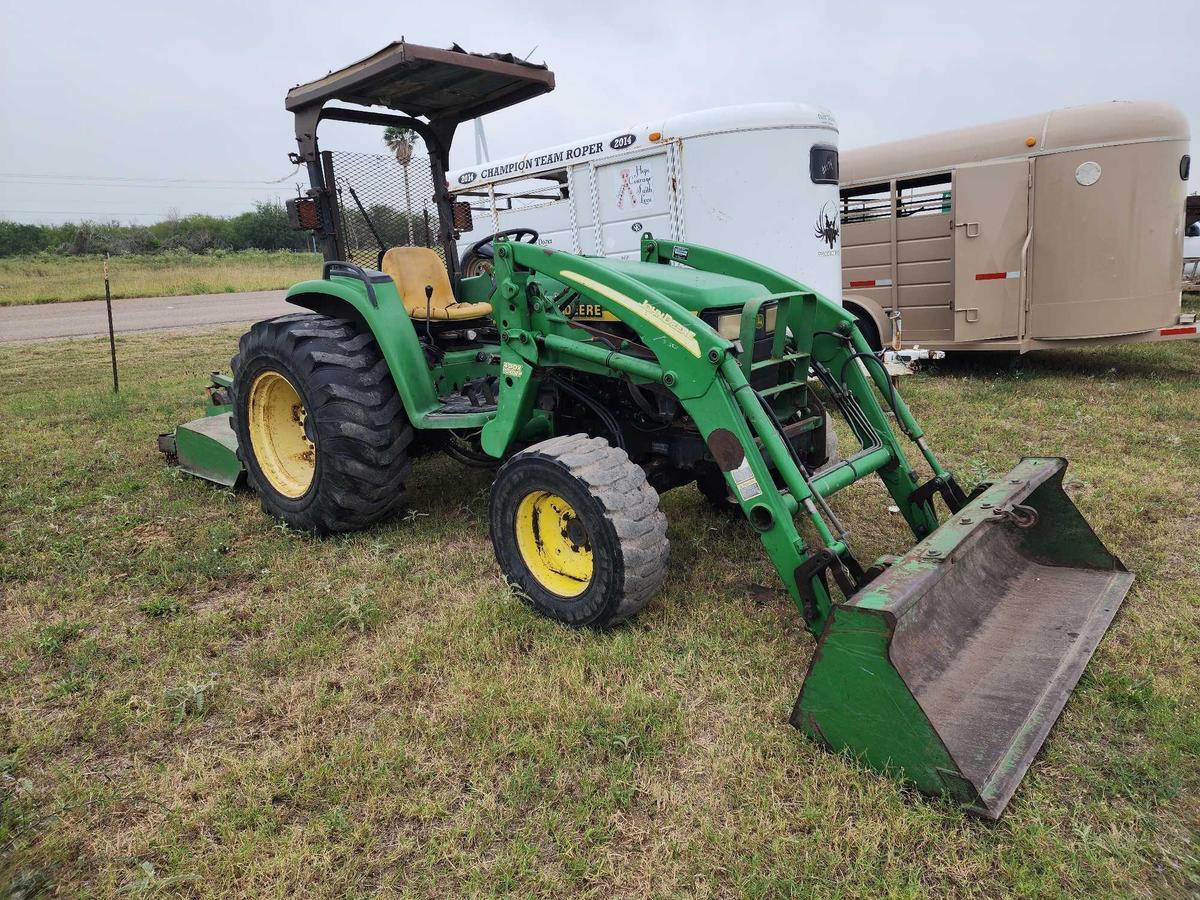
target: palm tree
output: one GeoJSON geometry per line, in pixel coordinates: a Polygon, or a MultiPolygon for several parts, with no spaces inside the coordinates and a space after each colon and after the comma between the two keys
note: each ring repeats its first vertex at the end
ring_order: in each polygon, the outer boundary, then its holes
{"type": "Polygon", "coordinates": [[[391,150],[402,167],[406,198],[406,218],[409,246],[413,245],[412,211],[411,194],[409,185],[408,168],[412,158],[412,148],[418,136],[413,129],[395,126],[389,126],[384,129],[383,140],[386,146],[391,150]]]}
{"type": "Polygon", "coordinates": [[[384,129],[383,142],[393,152],[397,160],[401,165],[406,166],[411,160],[412,148],[417,139],[417,134],[413,129],[394,126],[389,126],[384,129]]]}

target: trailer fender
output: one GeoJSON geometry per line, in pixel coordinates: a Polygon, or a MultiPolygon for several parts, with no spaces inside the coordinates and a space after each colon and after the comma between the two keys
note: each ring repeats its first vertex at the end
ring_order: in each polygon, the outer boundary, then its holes
{"type": "Polygon", "coordinates": [[[335,276],[326,280],[313,280],[297,283],[286,293],[287,302],[330,317],[358,319],[363,322],[376,339],[410,420],[418,427],[424,416],[437,406],[437,398],[430,373],[413,324],[391,281],[372,283],[374,303],[365,284],[353,279],[335,276]]]}
{"type": "Polygon", "coordinates": [[[891,321],[880,305],[873,300],[859,295],[843,296],[843,307],[857,318],[863,335],[874,350],[879,350],[892,341],[892,326],[891,321]],[[870,334],[870,329],[864,326],[864,323],[874,324],[875,332],[870,334]]]}

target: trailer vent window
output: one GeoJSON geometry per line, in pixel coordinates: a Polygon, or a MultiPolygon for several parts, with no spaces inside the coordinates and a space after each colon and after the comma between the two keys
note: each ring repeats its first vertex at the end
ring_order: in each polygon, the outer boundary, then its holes
{"type": "Polygon", "coordinates": [[[820,145],[814,145],[810,150],[810,176],[813,183],[820,184],[837,184],[839,180],[839,171],[838,152],[836,148],[820,145]]]}
{"type": "Polygon", "coordinates": [[[883,219],[889,219],[891,215],[891,189],[889,184],[859,186],[841,190],[842,208],[842,221],[846,225],[883,219]]]}
{"type": "Polygon", "coordinates": [[[1184,154],[1181,159],[1179,169],[1182,180],[1187,181],[1190,176],[1190,164],[1191,160],[1190,155],[1184,154]]]}
{"type": "Polygon", "coordinates": [[[920,216],[949,214],[952,210],[952,181],[949,173],[927,176],[897,182],[896,215],[900,218],[920,216]]]}
{"type": "Polygon", "coordinates": [[[467,201],[475,212],[490,212],[493,193],[498,211],[522,210],[551,204],[569,198],[569,182],[567,170],[562,169],[531,176],[527,176],[487,185],[472,185],[472,189],[455,191],[455,196],[467,201]]]}

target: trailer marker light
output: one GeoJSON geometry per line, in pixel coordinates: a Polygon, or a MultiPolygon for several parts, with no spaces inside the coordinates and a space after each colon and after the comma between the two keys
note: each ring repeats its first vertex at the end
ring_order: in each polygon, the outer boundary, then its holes
{"type": "Polygon", "coordinates": [[[1160,329],[1160,336],[1172,336],[1197,333],[1197,325],[1192,325],[1188,326],[1176,327],[1168,327],[1160,329]]]}
{"type": "Polygon", "coordinates": [[[1027,147],[1034,147],[1037,142],[1035,137],[1031,136],[1026,138],[1025,143],[1027,147]]]}
{"type": "Polygon", "coordinates": [[[648,135],[648,139],[652,142],[656,142],[662,139],[662,133],[658,131],[654,131],[648,135]]]}
{"type": "Polygon", "coordinates": [[[1014,271],[1010,272],[1002,272],[980,273],[975,276],[975,280],[979,281],[1005,279],[1018,279],[1021,275],[1020,271],[1014,271]]]}

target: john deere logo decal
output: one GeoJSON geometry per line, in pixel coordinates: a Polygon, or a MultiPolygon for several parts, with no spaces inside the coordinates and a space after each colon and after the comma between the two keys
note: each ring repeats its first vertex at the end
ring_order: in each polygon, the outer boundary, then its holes
{"type": "Polygon", "coordinates": [[[835,249],[839,236],[840,213],[835,201],[828,201],[821,209],[817,218],[814,231],[815,237],[825,242],[831,250],[835,249]]]}
{"type": "Polygon", "coordinates": [[[472,171],[468,171],[461,174],[460,175],[457,180],[460,185],[467,185],[473,182],[477,178],[477,174],[472,171]]]}
{"type": "Polygon", "coordinates": [[[694,357],[700,358],[701,353],[696,334],[681,323],[646,300],[639,302],[616,290],[579,273],[568,270],[560,270],[559,277],[583,286],[611,300],[641,318],[651,326],[672,339],[694,357]]]}

